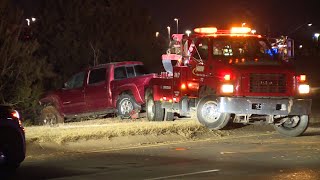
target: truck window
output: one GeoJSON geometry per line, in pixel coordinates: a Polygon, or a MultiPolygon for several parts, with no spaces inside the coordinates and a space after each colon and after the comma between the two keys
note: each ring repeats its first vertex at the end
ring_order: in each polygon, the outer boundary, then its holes
{"type": "Polygon", "coordinates": [[[83,85],[85,74],[84,72],[80,72],[80,73],[75,74],[70,80],[65,83],[65,88],[67,89],[71,89],[83,87],[83,85]]]}
{"type": "Polygon", "coordinates": [[[201,38],[197,40],[196,39],[195,46],[195,47],[192,52],[192,56],[196,59],[201,60],[199,59],[204,60],[208,59],[208,53],[209,55],[208,51],[209,49],[208,47],[209,43],[209,39],[205,38],[201,38]]]}
{"type": "Polygon", "coordinates": [[[149,73],[145,67],[146,66],[140,65],[136,65],[135,67],[134,65],[135,69],[136,76],[141,76],[146,74],[150,74],[149,73]]]}
{"type": "Polygon", "coordinates": [[[212,46],[212,50],[213,56],[220,56],[231,57],[229,56],[241,57],[248,56],[253,57],[274,56],[274,51],[273,53],[271,47],[268,43],[268,42],[263,39],[255,38],[245,38],[241,37],[235,38],[236,37],[231,38],[227,37],[222,37],[218,38],[214,38],[213,41],[212,46]]]}
{"type": "Polygon", "coordinates": [[[114,74],[114,78],[115,80],[127,78],[126,70],[125,67],[117,67],[116,69],[115,67],[114,74]]]}
{"type": "Polygon", "coordinates": [[[106,80],[106,68],[100,68],[98,69],[94,69],[90,71],[88,84],[91,85],[89,84],[94,84],[102,82],[105,82],[106,80]]]}
{"type": "Polygon", "coordinates": [[[128,78],[135,77],[134,68],[133,66],[128,66],[130,67],[126,67],[128,78]]]}
{"type": "Polygon", "coordinates": [[[250,64],[254,65],[267,64],[272,64],[276,65],[279,64],[279,56],[277,52],[273,50],[270,44],[267,40],[263,38],[251,37],[217,37],[212,39],[212,53],[213,57],[219,57],[219,59],[233,64],[244,65],[250,64]]]}

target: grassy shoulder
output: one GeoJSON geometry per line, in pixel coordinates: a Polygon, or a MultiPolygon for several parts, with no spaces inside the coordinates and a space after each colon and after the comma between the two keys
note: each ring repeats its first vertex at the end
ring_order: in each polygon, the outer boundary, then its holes
{"type": "Polygon", "coordinates": [[[133,136],[143,135],[144,136],[150,135],[154,136],[165,135],[172,135],[172,134],[181,136],[185,138],[190,139],[198,135],[204,134],[210,132],[210,134],[218,136],[223,136],[227,132],[219,131],[215,131],[214,133],[209,130],[195,121],[191,120],[181,120],[170,122],[150,122],[142,120],[138,121],[121,121],[106,119],[100,120],[91,120],[84,122],[72,123],[68,123],[54,127],[44,126],[34,126],[26,127],[26,138],[28,143],[52,143],[63,144],[69,142],[75,142],[84,140],[107,139],[111,139],[116,137],[133,136]]]}
{"type": "MultiPolygon", "coordinates": [[[[26,131],[26,137],[27,143],[43,143],[62,144],[76,142],[81,142],[91,140],[96,140],[103,139],[110,140],[121,137],[128,137],[130,138],[140,136],[152,137],[167,136],[167,135],[187,139],[193,139],[203,137],[207,137],[216,138],[228,136],[233,134],[238,135],[244,133],[250,133],[253,131],[274,131],[271,125],[264,125],[260,126],[252,125],[240,128],[225,130],[216,130],[212,131],[200,124],[196,120],[186,119],[180,119],[175,121],[159,122],[150,122],[144,119],[136,120],[127,120],[125,121],[113,118],[113,119],[107,118],[109,119],[90,120],[81,122],[67,123],[55,127],[45,126],[29,126],[25,127],[26,131]]],[[[319,126],[320,122],[320,117],[312,117],[310,121],[310,126],[319,126]]]]}

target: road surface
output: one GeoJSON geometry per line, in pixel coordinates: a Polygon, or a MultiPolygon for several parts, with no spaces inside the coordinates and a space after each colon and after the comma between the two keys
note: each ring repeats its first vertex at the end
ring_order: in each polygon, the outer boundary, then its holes
{"type": "Polygon", "coordinates": [[[119,179],[148,179],[152,180],[161,179],[276,179],[295,179],[299,180],[308,179],[320,179],[320,127],[316,126],[310,127],[303,137],[291,138],[284,137],[269,129],[268,129],[257,126],[254,128],[243,129],[248,133],[242,133],[241,137],[229,136],[222,138],[196,140],[194,141],[165,144],[142,145],[137,147],[127,147],[115,149],[99,150],[95,151],[89,150],[74,152],[60,152],[52,151],[45,155],[30,154],[15,174],[10,179],[119,179]]]}

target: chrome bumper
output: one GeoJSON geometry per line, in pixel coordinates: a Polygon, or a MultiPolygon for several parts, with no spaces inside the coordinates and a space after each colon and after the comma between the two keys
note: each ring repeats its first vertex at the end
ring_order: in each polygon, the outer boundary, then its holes
{"type": "Polygon", "coordinates": [[[250,114],[273,115],[307,115],[311,114],[311,109],[312,99],[291,99],[287,98],[283,99],[271,98],[259,98],[237,97],[222,97],[218,98],[220,106],[220,112],[239,114],[250,114]]]}

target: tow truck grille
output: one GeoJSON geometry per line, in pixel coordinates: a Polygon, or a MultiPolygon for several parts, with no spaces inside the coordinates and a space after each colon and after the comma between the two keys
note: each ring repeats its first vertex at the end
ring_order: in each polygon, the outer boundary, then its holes
{"type": "Polygon", "coordinates": [[[250,74],[250,92],[253,93],[285,93],[286,91],[286,75],[284,74],[250,74]]]}

